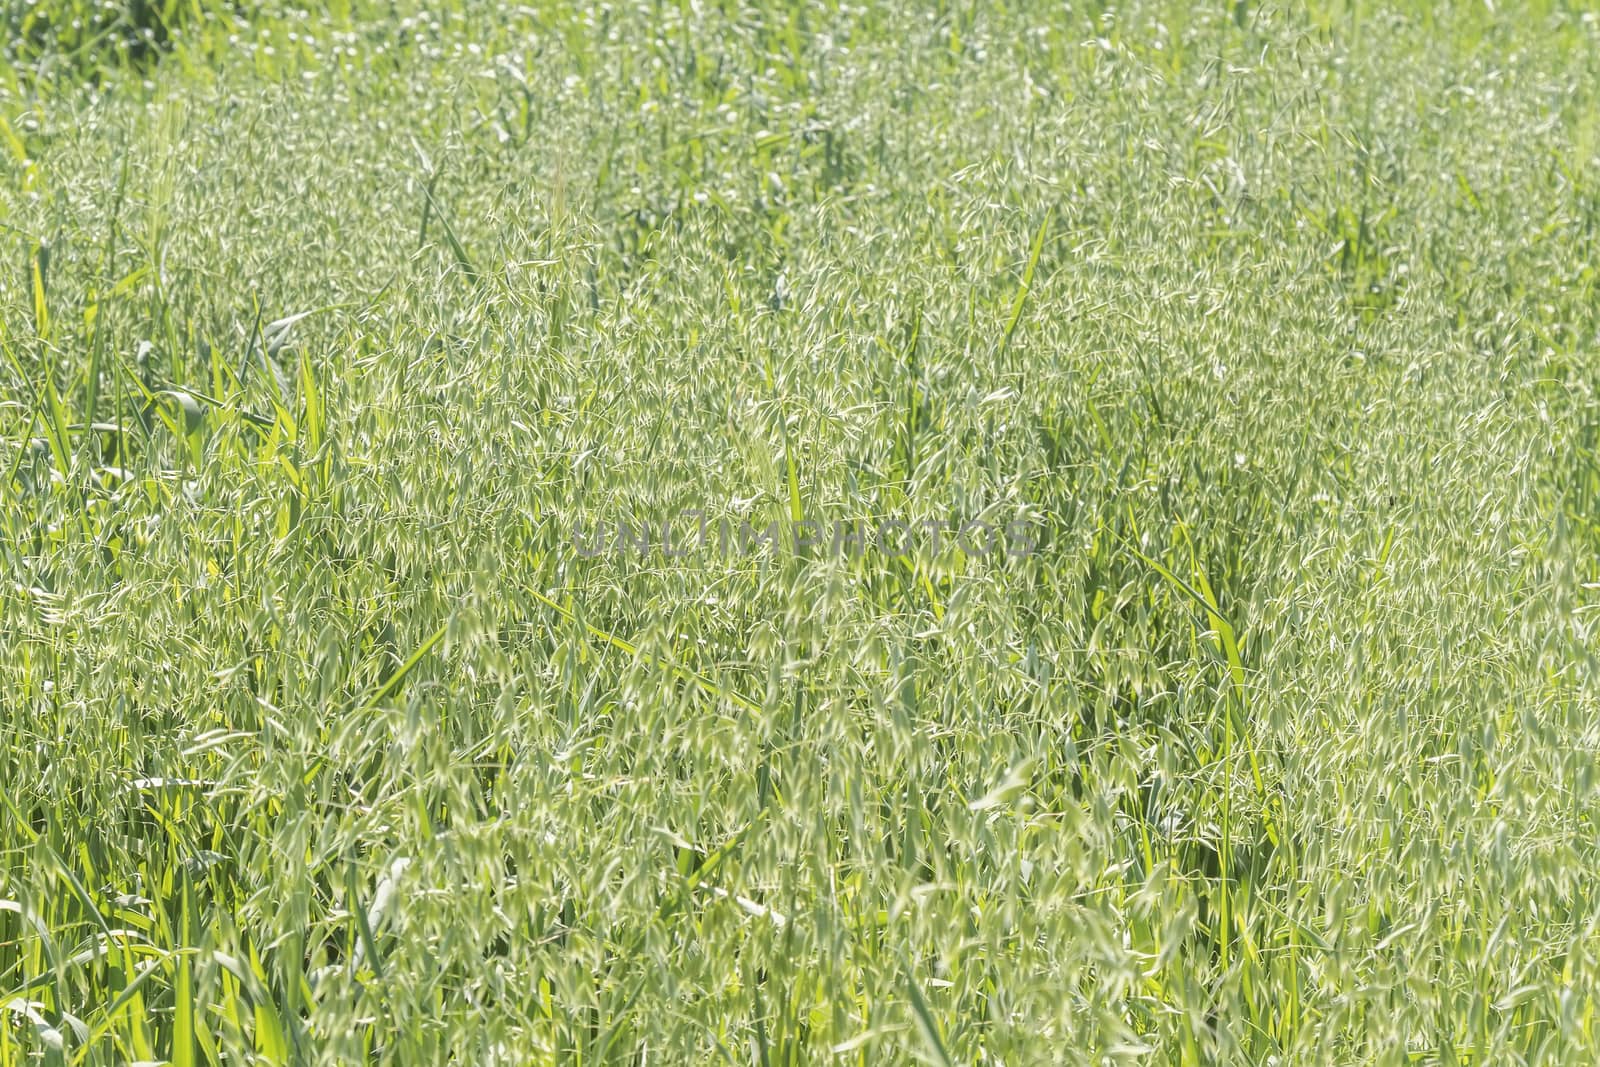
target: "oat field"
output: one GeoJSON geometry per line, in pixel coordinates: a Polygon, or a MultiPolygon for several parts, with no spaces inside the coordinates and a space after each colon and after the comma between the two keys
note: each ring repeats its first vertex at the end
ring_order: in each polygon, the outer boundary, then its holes
{"type": "Polygon", "coordinates": [[[1588,3],[761,0],[545,0],[527,5],[401,0],[0,0],[0,1064],[733,1064],[1578,1065],[1600,1060],[1600,21],[1588,3]]]}

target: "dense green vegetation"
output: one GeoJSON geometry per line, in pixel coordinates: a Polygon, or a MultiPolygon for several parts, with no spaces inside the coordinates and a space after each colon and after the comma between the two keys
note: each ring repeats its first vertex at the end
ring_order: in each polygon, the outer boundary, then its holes
{"type": "Polygon", "coordinates": [[[0,552],[0,1065],[242,1062],[1571,1064],[1600,1061],[1600,723],[1593,624],[1600,586],[1600,19],[1574,5],[945,4],[668,2],[421,7],[48,1],[0,8],[0,552]],[[577,552],[576,531],[696,511],[734,523],[898,519],[1030,524],[1035,552],[983,554],[920,538],[903,553],[784,544],[734,552],[577,552]]]}

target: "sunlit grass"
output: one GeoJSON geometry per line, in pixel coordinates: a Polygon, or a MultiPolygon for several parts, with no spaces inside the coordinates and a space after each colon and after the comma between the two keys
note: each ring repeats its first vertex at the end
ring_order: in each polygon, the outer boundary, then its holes
{"type": "Polygon", "coordinates": [[[1553,3],[1463,9],[1152,4],[901,10],[905,5],[536,5],[522,10],[182,5],[140,8],[59,3],[13,13],[0,91],[0,979],[0,1067],[38,1062],[1122,1063],[1588,1063],[1600,1058],[1600,808],[1594,614],[1600,582],[1600,22],[1553,3]],[[823,551],[576,552],[574,532],[601,522],[657,523],[688,515],[760,528],[813,518],[1030,524],[1033,553],[823,551]]]}

